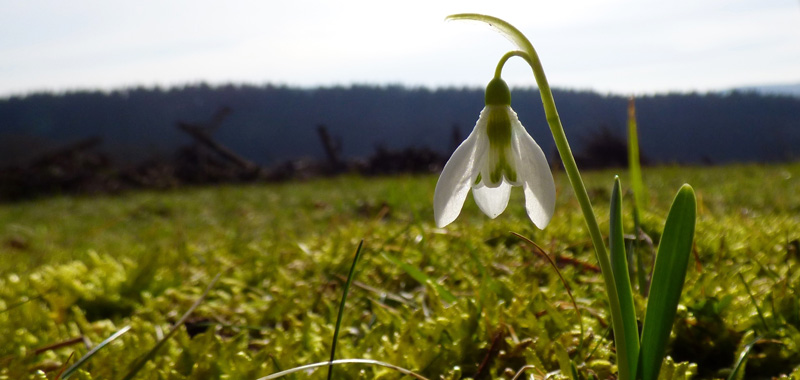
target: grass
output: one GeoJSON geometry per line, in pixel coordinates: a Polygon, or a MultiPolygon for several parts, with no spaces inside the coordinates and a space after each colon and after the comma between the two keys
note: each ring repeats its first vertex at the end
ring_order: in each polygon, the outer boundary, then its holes
{"type": "MultiPolygon", "coordinates": [[[[613,372],[614,355],[601,278],[590,267],[597,264],[579,209],[563,174],[557,172],[558,202],[551,226],[540,232],[527,220],[520,191],[514,191],[508,210],[494,221],[484,217],[470,199],[458,220],[443,230],[434,228],[431,201],[436,179],[433,175],[369,179],[349,176],[296,183],[189,189],[171,192],[139,192],[110,197],[58,197],[0,207],[0,379],[52,379],[125,325],[132,329],[95,353],[69,379],[121,379],[138,358],[150,352],[200,296],[216,274],[225,271],[198,308],[137,373],[138,379],[256,379],[297,366],[327,361],[342,294],[358,243],[365,240],[343,315],[336,351],[336,359],[369,359],[405,368],[431,379],[511,378],[523,367],[536,378],[553,371],[585,378],[591,373],[602,379],[613,372]],[[581,310],[578,314],[556,271],[511,231],[529,238],[554,257],[581,310]]],[[[648,207],[642,211],[641,226],[657,244],[672,197],[683,182],[691,183],[698,194],[698,217],[694,252],[667,353],[680,364],[663,366],[662,373],[695,372],[695,378],[727,378],[736,367],[748,380],[800,373],[800,194],[800,164],[768,166],[746,165],[711,168],[645,168],[648,207]]],[[[608,231],[608,213],[613,177],[618,171],[589,172],[585,177],[603,231],[608,231]]],[[[388,367],[341,364],[335,369],[337,379],[399,379],[401,374],[388,367]]],[[[287,375],[287,379],[325,378],[326,367],[287,375]]],[[[624,221],[632,221],[630,195],[625,195],[624,221]]],[[[642,317],[646,300],[634,295],[637,314],[642,317]]],[[[623,190],[630,189],[625,175],[621,175],[623,190]]]]}

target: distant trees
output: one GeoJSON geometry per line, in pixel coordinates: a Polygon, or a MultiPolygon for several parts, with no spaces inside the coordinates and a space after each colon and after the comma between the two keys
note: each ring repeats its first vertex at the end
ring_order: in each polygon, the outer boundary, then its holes
{"type": "MultiPolygon", "coordinates": [[[[387,149],[428,148],[446,155],[453,149],[453,135],[458,132],[463,137],[470,132],[483,105],[483,89],[463,88],[428,89],[393,86],[358,86],[303,89],[269,85],[262,86],[230,85],[214,87],[200,84],[174,88],[133,88],[110,92],[86,91],[57,94],[38,94],[0,99],[0,164],[19,158],[27,153],[94,136],[102,137],[103,147],[115,160],[130,161],[141,160],[156,154],[168,154],[188,142],[188,138],[174,127],[177,121],[202,121],[220,107],[229,107],[232,111],[221,128],[215,132],[215,138],[241,156],[261,165],[307,156],[323,158],[325,153],[318,137],[317,125],[324,124],[328,133],[340,141],[339,152],[343,158],[368,157],[378,145],[387,149]]],[[[677,162],[681,163],[792,160],[800,157],[800,98],[784,96],[765,96],[754,93],[733,92],[702,94],[671,94],[641,97],[636,100],[642,152],[653,162],[677,162]]],[[[576,152],[589,148],[594,137],[625,136],[626,97],[582,91],[558,91],[554,93],[562,120],[576,152]]],[[[512,103],[521,120],[546,152],[554,150],[536,89],[513,89],[512,103]]]]}

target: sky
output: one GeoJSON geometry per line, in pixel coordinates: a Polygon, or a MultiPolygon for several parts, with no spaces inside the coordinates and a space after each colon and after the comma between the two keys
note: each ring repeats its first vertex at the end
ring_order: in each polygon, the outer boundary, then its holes
{"type": "MultiPolygon", "coordinates": [[[[625,95],[694,91],[705,92],[752,85],[800,83],[800,0],[528,0],[524,1],[424,0],[387,1],[365,0],[318,1],[312,0],[212,1],[208,0],[140,1],[96,0],[0,0],[0,96],[27,94],[38,91],[109,90],[137,86],[177,86],[202,82],[213,84],[272,84],[304,87],[361,84],[439,87],[486,86],[501,55],[515,47],[499,34],[479,22],[443,21],[449,13],[486,13],[506,20],[526,34],[537,50],[551,86],[625,95]]],[[[530,69],[518,58],[507,63],[503,76],[511,87],[535,86],[530,69]]]]}

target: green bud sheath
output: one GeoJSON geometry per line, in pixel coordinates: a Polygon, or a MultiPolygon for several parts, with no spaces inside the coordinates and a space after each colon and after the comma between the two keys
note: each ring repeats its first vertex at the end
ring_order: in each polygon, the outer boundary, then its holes
{"type": "Polygon", "coordinates": [[[498,77],[492,79],[487,86],[485,94],[485,105],[495,105],[510,106],[511,102],[511,97],[509,88],[505,81],[498,77]]]}

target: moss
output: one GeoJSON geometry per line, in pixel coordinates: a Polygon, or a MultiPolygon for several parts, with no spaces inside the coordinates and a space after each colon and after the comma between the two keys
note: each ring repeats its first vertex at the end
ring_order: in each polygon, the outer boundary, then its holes
{"type": "MultiPolygon", "coordinates": [[[[445,230],[434,228],[431,205],[435,176],[362,179],[348,176],[307,182],[132,193],[116,197],[42,199],[36,202],[0,205],[0,241],[25,241],[25,249],[1,248],[0,286],[0,377],[20,379],[50,378],[89,350],[78,336],[96,345],[126,324],[133,328],[98,353],[71,378],[122,378],[131,362],[147,351],[196,300],[213,276],[224,270],[225,274],[182,329],[139,374],[139,378],[256,378],[299,365],[327,360],[342,287],[358,241],[365,239],[365,249],[347,302],[336,358],[372,358],[414,370],[431,378],[462,379],[479,374],[498,379],[531,364],[530,374],[558,371],[565,352],[581,376],[613,374],[614,357],[602,281],[591,268],[596,263],[581,217],[564,176],[556,172],[558,195],[556,214],[547,229],[539,232],[526,217],[520,191],[514,192],[507,212],[490,221],[469,201],[459,219],[445,230]],[[581,337],[576,315],[560,280],[547,263],[507,232],[526,234],[557,258],[581,308],[586,332],[581,337]],[[430,283],[422,284],[385,258],[384,252],[415,268],[458,298],[448,303],[430,283]]],[[[746,332],[762,337],[747,362],[745,378],[754,379],[797,373],[800,270],[794,243],[800,239],[800,164],[772,166],[740,166],[709,168],[647,168],[644,174],[651,201],[641,220],[657,246],[665,214],[675,190],[686,181],[698,192],[699,211],[695,249],[670,350],[678,361],[697,363],[671,365],[670,372],[691,371],[706,379],[733,367],[731,344],[739,350],[746,332]],[[744,290],[738,272],[749,285],[753,298],[744,290]]],[[[337,379],[398,379],[391,369],[345,364],[336,370],[337,379]]],[[[590,188],[609,189],[614,172],[589,172],[585,179],[590,188]]],[[[607,215],[607,196],[594,199],[597,215],[607,215]]],[[[323,369],[294,378],[324,378],[323,369]]]]}

